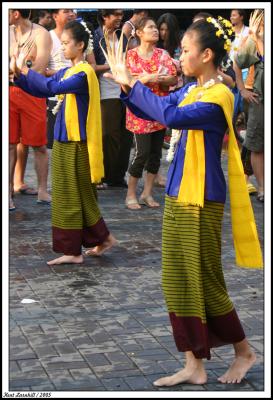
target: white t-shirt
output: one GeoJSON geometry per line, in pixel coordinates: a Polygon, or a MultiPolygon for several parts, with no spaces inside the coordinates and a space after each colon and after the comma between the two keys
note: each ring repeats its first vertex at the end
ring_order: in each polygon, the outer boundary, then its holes
{"type": "Polygon", "coordinates": [[[61,42],[59,38],[55,32],[55,30],[50,30],[49,32],[51,36],[53,45],[52,46],[48,67],[50,69],[56,70],[57,71],[63,68],[72,66],[72,64],[71,60],[65,59],[62,48],[62,46],[61,42]]]}
{"type": "MultiPolygon", "coordinates": [[[[244,25],[239,33],[236,33],[235,38],[232,43],[231,45],[231,49],[229,55],[230,59],[233,61],[236,54],[242,43],[243,39],[247,37],[248,36],[249,28],[249,27],[244,25]]],[[[242,70],[243,81],[244,79],[244,82],[247,76],[248,70],[247,68],[246,68],[242,70]]]]}
{"type": "Polygon", "coordinates": [[[249,28],[249,27],[244,25],[241,30],[240,32],[235,34],[235,39],[232,41],[231,48],[229,55],[229,56],[233,62],[234,59],[234,56],[235,54],[238,50],[242,43],[242,40],[246,37],[248,36],[249,28]]]}
{"type": "MultiPolygon", "coordinates": [[[[109,99],[113,99],[120,98],[121,89],[119,84],[110,79],[104,77],[102,72],[99,77],[100,91],[100,99],[102,100],[109,99]]],[[[117,41],[116,44],[116,48],[117,50],[118,43],[117,41]]],[[[110,39],[110,44],[112,47],[112,42],[110,39]]]]}
{"type": "MultiPolygon", "coordinates": [[[[50,30],[49,32],[51,36],[52,40],[52,48],[49,61],[48,68],[57,71],[63,68],[72,66],[72,62],[64,57],[61,41],[57,35],[54,30],[50,30]]],[[[57,96],[53,97],[48,98],[51,100],[58,101],[57,96]]]]}

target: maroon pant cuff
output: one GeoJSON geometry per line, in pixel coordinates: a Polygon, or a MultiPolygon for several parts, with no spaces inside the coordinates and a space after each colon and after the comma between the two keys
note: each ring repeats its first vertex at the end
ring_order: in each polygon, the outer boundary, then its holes
{"type": "Polygon", "coordinates": [[[89,227],[85,227],[82,229],[64,229],[52,226],[53,244],[53,250],[58,253],[62,253],[66,255],[74,255],[76,256],[82,254],[82,246],[87,247],[93,247],[102,244],[106,239],[109,235],[109,231],[102,217],[95,225],[89,227]]]}
{"type": "Polygon", "coordinates": [[[199,317],[184,317],[176,316],[174,312],[169,314],[173,330],[173,334],[178,351],[184,352],[187,351],[192,351],[196,358],[207,358],[208,360],[211,358],[210,351],[211,348],[239,342],[245,338],[245,334],[238,317],[235,309],[234,309],[226,315],[208,318],[206,323],[203,323],[199,317]]]}

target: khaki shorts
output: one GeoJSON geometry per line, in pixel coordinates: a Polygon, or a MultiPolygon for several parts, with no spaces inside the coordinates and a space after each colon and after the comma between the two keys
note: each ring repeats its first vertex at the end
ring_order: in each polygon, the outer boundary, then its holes
{"type": "Polygon", "coordinates": [[[260,104],[252,103],[249,104],[248,114],[247,129],[246,136],[243,145],[249,150],[253,152],[264,152],[264,106],[263,102],[258,103],[260,104]]]}

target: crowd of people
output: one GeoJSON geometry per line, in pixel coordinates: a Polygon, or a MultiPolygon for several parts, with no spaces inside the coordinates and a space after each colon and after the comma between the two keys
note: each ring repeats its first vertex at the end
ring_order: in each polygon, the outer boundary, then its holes
{"type": "Polygon", "coordinates": [[[31,22],[29,9],[9,11],[10,36],[10,211],[15,210],[14,193],[37,195],[37,204],[52,206],[53,251],[64,254],[47,264],[83,263],[82,247],[87,248],[85,255],[100,256],[116,244],[116,239],[109,231],[99,209],[97,190],[119,187],[127,190],[124,201],[126,207],[136,213],[143,205],[152,209],[161,206],[153,197],[154,182],[161,179],[160,164],[163,143],[167,128],[172,130],[168,155],[170,166],[166,181],[162,236],[162,285],[177,348],[187,357],[185,367],[174,375],[156,380],[154,386],[171,386],[184,382],[203,384],[208,380],[202,359],[210,359],[210,348],[232,343],[235,351],[235,358],[229,369],[218,380],[223,383],[239,383],[255,362],[256,357],[248,342],[233,304],[227,292],[221,262],[221,228],[226,197],[226,185],[221,163],[223,144],[227,137],[228,173],[232,227],[237,265],[261,269],[263,261],[249,194],[257,193],[257,201],[264,202],[263,161],[264,144],[263,109],[263,59],[263,10],[255,10],[251,16],[249,28],[245,26],[243,10],[231,10],[230,21],[201,11],[182,35],[175,15],[166,12],[156,21],[144,10],[134,10],[132,17],[123,23],[123,9],[98,10],[98,29],[81,19],[73,9],[59,9],[39,13],[38,23],[31,22]],[[29,145],[34,149],[38,191],[25,184],[24,177],[29,145]],[[52,199],[47,190],[48,152],[52,147],[52,199]],[[244,113],[246,133],[243,143],[237,120],[244,113]],[[144,175],[144,187],[138,199],[138,181],[144,175]],[[56,27],[48,31],[47,27],[51,16],[56,27]],[[257,189],[248,180],[253,173],[256,179],[257,189]]]}

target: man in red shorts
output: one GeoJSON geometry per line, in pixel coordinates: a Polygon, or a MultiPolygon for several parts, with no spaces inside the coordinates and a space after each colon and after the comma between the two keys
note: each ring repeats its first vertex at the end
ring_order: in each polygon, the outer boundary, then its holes
{"type": "MultiPolygon", "coordinates": [[[[17,144],[21,143],[26,146],[32,146],[34,151],[35,167],[38,183],[38,197],[37,202],[41,204],[50,204],[51,198],[47,191],[48,163],[48,155],[46,145],[47,141],[46,128],[46,100],[32,96],[26,93],[14,84],[12,75],[10,75],[9,100],[9,126],[10,130],[9,135],[10,189],[10,210],[15,209],[12,197],[14,173],[17,157],[17,144]]],[[[40,73],[44,73],[48,64],[52,43],[50,35],[48,31],[39,25],[32,23],[29,19],[31,10],[22,9],[18,10],[12,9],[9,13],[10,37],[10,57],[14,54],[26,53],[29,63],[29,67],[40,73]]]]}

